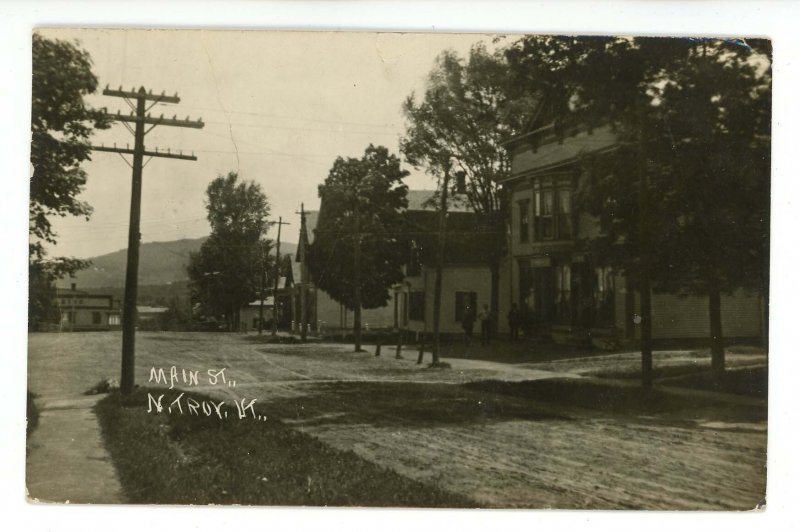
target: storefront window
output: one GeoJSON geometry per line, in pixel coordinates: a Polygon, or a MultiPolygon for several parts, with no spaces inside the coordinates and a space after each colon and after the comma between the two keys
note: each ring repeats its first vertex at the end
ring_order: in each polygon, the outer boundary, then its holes
{"type": "Polygon", "coordinates": [[[595,270],[595,310],[596,322],[601,325],[612,324],[614,321],[614,279],[612,271],[610,267],[597,267],[595,270]]]}
{"type": "Polygon", "coordinates": [[[570,321],[571,287],[571,272],[570,265],[567,264],[556,267],[556,281],[555,302],[558,316],[561,321],[566,323],[570,321]]]}
{"type": "Polygon", "coordinates": [[[571,238],[572,234],[571,205],[571,195],[570,190],[560,189],[558,192],[559,201],[558,202],[558,237],[562,239],[571,238]]]}

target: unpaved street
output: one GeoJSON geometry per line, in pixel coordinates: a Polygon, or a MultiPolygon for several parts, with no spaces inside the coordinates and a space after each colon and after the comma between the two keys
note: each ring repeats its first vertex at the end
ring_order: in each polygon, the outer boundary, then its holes
{"type": "MultiPolygon", "coordinates": [[[[578,379],[590,360],[556,366],[502,364],[472,360],[450,360],[451,370],[434,370],[415,365],[416,353],[406,350],[403,360],[394,360],[394,349],[387,349],[379,359],[371,352],[354,354],[349,346],[315,344],[307,346],[258,344],[237,335],[192,333],[138,333],[137,338],[137,384],[146,385],[151,367],[200,370],[227,368],[228,377],[236,380],[236,387],[202,389],[207,393],[254,398],[276,416],[336,447],[349,450],[407,476],[464,494],[486,507],[702,509],[753,509],[764,495],[766,479],[766,406],[755,401],[740,420],[738,406],[696,409],[643,416],[559,407],[557,403],[470,392],[458,384],[486,380],[524,381],[559,376],[578,379]]],[[[77,395],[105,377],[119,377],[120,333],[30,334],[29,388],[44,398],[77,395]]]]}

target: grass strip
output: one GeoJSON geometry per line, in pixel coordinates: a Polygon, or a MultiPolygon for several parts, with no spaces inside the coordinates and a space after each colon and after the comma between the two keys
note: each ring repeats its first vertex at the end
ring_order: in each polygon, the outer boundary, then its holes
{"type": "Polygon", "coordinates": [[[756,397],[766,399],[768,395],[768,370],[766,366],[751,368],[734,368],[728,369],[724,372],[720,381],[716,380],[712,372],[708,371],[685,375],[678,378],[664,379],[663,384],[669,386],[681,387],[756,397]]]}
{"type": "Polygon", "coordinates": [[[470,382],[462,386],[470,389],[561,405],[622,414],[657,414],[691,410],[700,406],[711,407],[728,408],[727,403],[712,399],[700,399],[690,396],[682,396],[655,390],[646,390],[639,386],[621,386],[584,379],[548,379],[544,380],[513,382],[491,380],[470,382]]]}
{"type": "MultiPolygon", "coordinates": [[[[477,507],[476,503],[466,498],[408,478],[366,460],[351,451],[338,450],[310,435],[291,428],[256,407],[255,413],[267,419],[239,419],[237,409],[227,403],[220,411],[230,414],[221,420],[214,411],[211,415],[183,413],[167,413],[166,406],[179,395],[177,390],[140,389],[126,398],[115,392],[99,402],[96,409],[107,447],[115,464],[123,489],[131,503],[154,504],[210,504],[411,507],[477,507]],[[155,396],[164,394],[164,411],[148,413],[148,391],[155,396]]],[[[196,401],[210,400],[199,394],[191,394],[196,401]]]]}
{"type": "MultiPolygon", "coordinates": [[[[768,372],[766,366],[738,368],[734,367],[726,369],[720,381],[716,379],[708,364],[700,366],[694,365],[679,365],[659,367],[654,368],[653,376],[657,384],[677,387],[747,396],[759,398],[767,398],[768,388],[768,372]]],[[[595,377],[638,381],[641,377],[641,369],[597,371],[591,374],[595,377]]]]}

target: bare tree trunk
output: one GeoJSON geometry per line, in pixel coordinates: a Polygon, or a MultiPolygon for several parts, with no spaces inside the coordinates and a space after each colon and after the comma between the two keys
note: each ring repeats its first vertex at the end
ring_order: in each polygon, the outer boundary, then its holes
{"type": "Polygon", "coordinates": [[[362,352],[362,320],[361,311],[362,301],[361,296],[362,292],[361,287],[361,257],[360,214],[358,201],[356,201],[354,231],[353,237],[354,239],[354,331],[354,352],[362,352]]]}
{"type": "Polygon", "coordinates": [[[492,315],[492,320],[491,324],[490,337],[497,335],[499,319],[499,300],[500,278],[500,263],[499,258],[495,257],[490,265],[491,281],[490,307],[492,315]]]}
{"type": "Polygon", "coordinates": [[[643,388],[648,389],[652,388],[653,380],[653,359],[652,336],[652,315],[651,290],[649,274],[649,270],[645,266],[645,272],[640,283],[640,305],[641,335],[640,342],[642,369],[642,382],[643,388]]]}
{"type": "Polygon", "coordinates": [[[637,171],[639,179],[639,218],[640,258],[639,271],[641,336],[640,340],[642,375],[642,385],[645,390],[651,389],[653,381],[652,323],[651,290],[650,233],[648,213],[648,195],[649,182],[645,160],[643,135],[644,125],[644,113],[643,104],[640,100],[637,104],[638,125],[637,140],[637,171]]]}
{"type": "Polygon", "coordinates": [[[715,380],[720,381],[725,369],[725,357],[721,313],[721,295],[716,283],[712,283],[709,292],[709,315],[711,350],[711,365],[715,380]]]}

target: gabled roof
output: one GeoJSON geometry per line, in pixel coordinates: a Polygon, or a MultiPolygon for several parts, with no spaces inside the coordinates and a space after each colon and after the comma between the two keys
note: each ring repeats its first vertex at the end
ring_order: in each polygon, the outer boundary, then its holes
{"type": "MultiPolygon", "coordinates": [[[[498,235],[481,227],[481,219],[473,210],[465,194],[452,194],[448,198],[447,234],[445,248],[445,261],[449,264],[485,264],[493,244],[498,235]]],[[[407,194],[408,206],[404,212],[408,226],[409,236],[418,251],[423,262],[430,263],[435,260],[438,247],[439,223],[439,203],[437,190],[408,190],[407,194]]],[[[306,212],[306,225],[310,243],[313,242],[313,231],[316,227],[319,216],[319,211],[306,212]]]]}
{"type": "MultiPolygon", "coordinates": [[[[319,211],[305,211],[305,232],[304,230],[301,217],[297,251],[293,263],[300,262],[300,251],[303,246],[307,249],[313,243],[315,236],[314,230],[315,231],[319,218],[319,211]]],[[[295,281],[300,280],[300,271],[294,271],[294,265],[293,268],[293,274],[295,281]]]]}
{"type": "Polygon", "coordinates": [[[306,211],[305,215],[306,219],[306,229],[308,237],[308,242],[309,244],[313,243],[314,239],[314,230],[316,229],[319,217],[319,211],[306,211]]]}
{"type": "Polygon", "coordinates": [[[300,284],[302,280],[302,266],[299,260],[299,255],[296,255],[295,260],[291,261],[292,273],[293,279],[295,280],[294,284],[300,284]]]}
{"type": "MultiPolygon", "coordinates": [[[[408,190],[407,195],[408,204],[407,211],[434,211],[438,212],[439,206],[439,202],[437,199],[437,191],[433,190],[408,190]]],[[[448,196],[448,212],[471,212],[471,208],[465,194],[456,194],[448,196]]]]}
{"type": "MultiPolygon", "coordinates": [[[[445,264],[486,264],[498,236],[483,225],[479,216],[473,212],[448,212],[447,219],[445,242],[445,264]]],[[[409,235],[413,246],[417,251],[422,262],[426,264],[432,264],[437,260],[439,241],[439,228],[440,214],[435,211],[406,211],[409,235]]],[[[499,236],[504,239],[504,234],[499,236]]]]}

